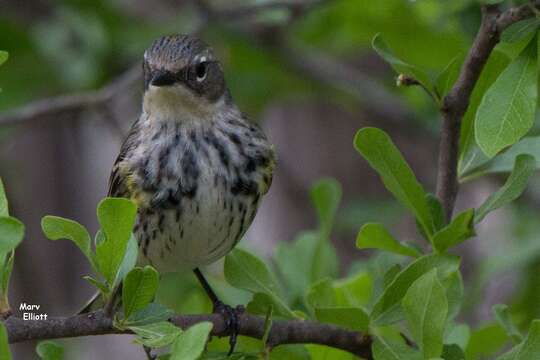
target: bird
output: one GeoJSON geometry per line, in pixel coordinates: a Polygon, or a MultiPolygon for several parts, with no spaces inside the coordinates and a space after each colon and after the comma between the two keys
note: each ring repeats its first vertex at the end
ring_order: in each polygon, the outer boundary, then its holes
{"type": "Polygon", "coordinates": [[[221,302],[201,272],[201,267],[212,263],[223,257],[235,247],[253,221],[263,197],[269,191],[276,162],[274,149],[261,129],[241,112],[235,103],[227,86],[223,70],[211,47],[194,35],[174,34],[156,39],[144,53],[143,66],[144,89],[141,114],[131,127],[113,166],[109,182],[109,196],[131,199],[138,207],[133,233],[139,247],[138,265],[152,265],[160,274],[171,272],[193,271],[213,304],[214,311],[224,314],[230,337],[230,353],[234,350],[238,329],[238,317],[241,307],[234,308],[221,302]]]}

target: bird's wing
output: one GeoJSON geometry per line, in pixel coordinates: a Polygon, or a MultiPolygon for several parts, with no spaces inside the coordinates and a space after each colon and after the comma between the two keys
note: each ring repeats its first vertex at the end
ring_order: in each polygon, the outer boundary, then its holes
{"type": "Polygon", "coordinates": [[[115,197],[130,197],[129,190],[127,184],[127,179],[129,175],[129,172],[124,165],[124,160],[129,152],[135,147],[134,140],[138,132],[138,127],[139,119],[132,126],[127,136],[122,144],[119,155],[117,157],[113,166],[109,180],[109,185],[108,196],[115,197]]]}
{"type": "Polygon", "coordinates": [[[271,145],[268,152],[269,154],[269,160],[268,164],[264,167],[263,172],[263,176],[262,193],[263,195],[267,193],[268,192],[270,188],[272,183],[274,170],[276,165],[276,157],[273,144],[271,145]]]}
{"type": "MultiPolygon", "coordinates": [[[[262,195],[266,194],[270,188],[272,181],[273,177],[274,169],[276,165],[276,156],[274,146],[269,143],[266,136],[258,124],[250,122],[251,126],[253,130],[252,135],[256,138],[262,139],[268,145],[261,155],[262,169],[262,181],[260,187],[262,195]]],[[[245,114],[243,114],[243,118],[247,119],[245,114]]]]}

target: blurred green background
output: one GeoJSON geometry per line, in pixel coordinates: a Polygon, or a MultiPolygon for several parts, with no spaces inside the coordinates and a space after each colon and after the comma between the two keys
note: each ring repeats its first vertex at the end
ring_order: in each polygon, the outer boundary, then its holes
{"type": "MultiPolygon", "coordinates": [[[[371,39],[379,32],[399,57],[435,76],[456,59],[463,58],[480,23],[479,4],[473,0],[409,0],[245,1],[55,0],[5,1],[0,4],[0,49],[10,52],[9,61],[0,68],[0,177],[4,179],[14,215],[27,224],[27,236],[18,251],[12,286],[12,305],[22,301],[39,304],[51,315],[72,314],[91,293],[90,286],[80,279],[89,269],[71,244],[47,242],[39,229],[40,218],[49,213],[75,219],[96,230],[95,205],[106,193],[108,175],[123,136],[139,112],[142,89],[139,72],[142,54],[154,37],[175,32],[195,32],[213,46],[222,61],[230,91],[240,108],[261,125],[276,147],[279,161],[274,184],[242,246],[270,258],[277,246],[286,253],[293,250],[276,245],[316,226],[316,216],[308,196],[311,185],[323,176],[337,179],[343,188],[343,196],[331,237],[340,259],[339,275],[351,274],[392,260],[354,250],[354,240],[359,227],[367,221],[383,222],[400,239],[415,239],[414,221],[386,193],[375,174],[351,147],[355,130],[370,125],[385,129],[393,138],[427,189],[433,191],[436,175],[438,108],[419,88],[397,88],[395,74],[371,49],[371,39]],[[95,101],[111,83],[106,101],[95,101]]],[[[515,320],[524,325],[540,314],[540,287],[536,278],[540,265],[540,248],[535,230],[540,226],[540,187],[534,180],[522,200],[491,215],[478,230],[479,237],[460,247],[468,295],[466,312],[460,316],[478,326],[490,320],[491,304],[509,302],[515,320]]],[[[160,288],[161,300],[181,312],[203,312],[211,309],[191,274],[167,275],[160,288]]],[[[112,354],[137,359],[144,355],[125,338],[112,336],[105,339],[78,339],[65,343],[83,359],[100,359],[112,354]]],[[[495,176],[464,184],[457,204],[460,209],[477,205],[499,186],[502,179],[495,176]]],[[[210,269],[212,282],[228,303],[246,303],[249,296],[224,284],[220,263],[210,269]]],[[[33,348],[27,344],[15,346],[15,359],[33,359],[33,348]]]]}

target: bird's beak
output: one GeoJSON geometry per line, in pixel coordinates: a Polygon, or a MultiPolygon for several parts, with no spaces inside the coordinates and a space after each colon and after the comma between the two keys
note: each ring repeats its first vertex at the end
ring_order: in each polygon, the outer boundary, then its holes
{"type": "Polygon", "coordinates": [[[169,86],[175,83],[176,81],[175,75],[167,71],[159,71],[154,74],[150,83],[153,86],[160,87],[165,86],[169,86]]]}

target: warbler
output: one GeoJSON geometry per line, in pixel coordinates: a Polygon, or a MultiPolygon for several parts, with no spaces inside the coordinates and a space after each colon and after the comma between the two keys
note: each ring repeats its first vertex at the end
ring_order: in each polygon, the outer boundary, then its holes
{"type": "Polygon", "coordinates": [[[273,147],[259,127],[248,120],[235,104],[225,81],[223,70],[211,47],[196,37],[176,34],[159,38],[145,51],[143,64],[144,90],[141,115],[133,124],[122,146],[112,170],[109,185],[109,196],[129,198],[137,204],[138,212],[133,231],[139,245],[139,264],[150,264],[161,273],[193,270],[214,304],[214,310],[225,314],[230,330],[231,352],[237,335],[237,315],[235,309],[221,303],[201,273],[199,267],[212,263],[226,255],[237,244],[253,221],[262,198],[270,188],[275,162],[273,147]]]}

